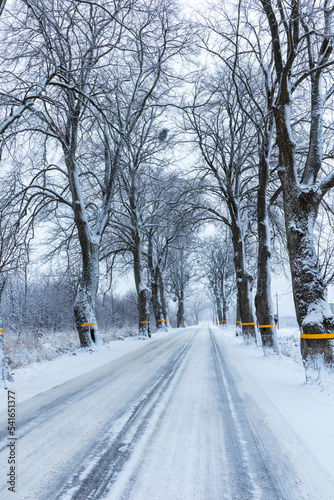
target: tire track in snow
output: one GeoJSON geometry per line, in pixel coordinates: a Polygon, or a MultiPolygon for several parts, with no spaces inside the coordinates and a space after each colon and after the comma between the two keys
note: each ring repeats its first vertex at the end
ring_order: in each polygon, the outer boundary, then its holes
{"type": "MultiPolygon", "coordinates": [[[[164,413],[177,376],[182,370],[187,355],[191,348],[197,333],[197,332],[180,348],[174,353],[170,361],[160,370],[154,382],[148,389],[123,416],[118,419],[105,437],[94,449],[93,453],[87,457],[82,466],[68,482],[63,490],[56,496],[56,500],[87,500],[92,499],[96,500],[107,495],[112,486],[120,491],[124,489],[135,472],[147,444],[152,437],[158,424],[164,413]]],[[[113,498],[120,498],[120,496],[113,494],[113,498]]]]}
{"type": "MultiPolygon", "coordinates": [[[[225,415],[224,422],[224,430],[226,445],[226,452],[230,474],[231,489],[233,493],[231,500],[287,500],[296,500],[300,498],[296,492],[295,481],[289,469],[289,464],[285,463],[286,459],[278,448],[276,443],[263,422],[258,422],[257,426],[254,421],[254,406],[249,398],[242,399],[237,389],[235,382],[227,366],[223,355],[211,330],[209,330],[212,344],[212,352],[217,379],[220,387],[222,411],[225,415]]],[[[255,418],[259,419],[259,414],[255,418]]]]}

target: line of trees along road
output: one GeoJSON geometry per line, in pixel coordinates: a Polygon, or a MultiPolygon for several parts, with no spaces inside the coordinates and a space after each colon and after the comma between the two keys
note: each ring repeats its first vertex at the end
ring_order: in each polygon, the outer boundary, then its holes
{"type": "MultiPolygon", "coordinates": [[[[279,353],[271,295],[272,258],[282,246],[289,261],[297,319],[302,333],[301,347],[307,378],[310,367],[333,366],[334,319],[327,302],[327,285],[332,274],[332,252],[327,242],[328,224],[319,236],[317,216],[324,213],[331,224],[334,181],[332,111],[334,84],[332,73],[333,55],[333,6],[329,0],[280,2],[274,0],[238,1],[226,11],[220,2],[197,15],[196,23],[181,15],[178,4],[168,1],[15,0],[9,4],[0,3],[0,34],[2,42],[0,65],[0,121],[2,180],[6,182],[7,194],[1,206],[3,237],[1,262],[10,262],[1,267],[1,284],[11,272],[28,261],[30,241],[34,242],[37,228],[57,227],[50,237],[49,255],[63,255],[77,265],[80,256],[81,272],[75,287],[74,316],[81,346],[86,347],[100,339],[96,306],[101,266],[109,275],[115,266],[132,269],[137,297],[139,334],[150,336],[150,310],[153,314],[156,328],[168,327],[168,295],[177,302],[177,327],[186,322],[185,299],[193,290],[194,276],[205,276],[215,302],[219,324],[225,324],[230,296],[236,290],[244,340],[251,343],[260,339],[265,353],[279,353]],[[202,237],[195,247],[196,233],[209,222],[215,226],[215,237],[202,237]],[[8,248],[15,246],[20,250],[8,261],[8,248]],[[13,227],[6,223],[13,210],[13,227]],[[229,258],[233,254],[234,278],[229,258]],[[255,305],[252,296],[256,284],[255,305]]],[[[6,363],[2,341],[2,367],[6,363]]]]}

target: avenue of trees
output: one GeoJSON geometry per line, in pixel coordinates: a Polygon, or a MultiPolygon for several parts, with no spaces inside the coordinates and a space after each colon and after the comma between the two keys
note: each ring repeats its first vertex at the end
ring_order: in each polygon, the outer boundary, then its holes
{"type": "MultiPolygon", "coordinates": [[[[4,293],[6,314],[16,328],[32,320],[37,328],[60,330],[65,323],[75,325],[82,348],[100,341],[99,325],[117,322],[114,311],[124,311],[121,301],[112,299],[113,274],[133,274],[136,306],[123,314],[136,318],[139,336],[151,336],[152,329],[169,328],[168,302],[174,303],[176,327],[184,327],[191,315],[185,305],[193,303],[193,315],[198,321],[199,307],[194,296],[198,282],[205,285],[216,314],[216,322],[223,327],[228,323],[230,305],[237,304],[237,331],[240,327],[245,342],[260,342],[265,354],[279,352],[271,288],[272,268],[279,272],[281,261],[289,262],[296,316],[301,332],[301,351],[307,376],[309,367],[333,366],[334,320],[327,298],[327,285],[333,281],[333,245],[331,241],[333,220],[334,154],[333,3],[329,0],[291,0],[239,0],[225,8],[221,2],[212,3],[190,17],[182,14],[179,3],[172,0],[16,0],[0,3],[0,132],[1,136],[0,261],[0,299],[4,293]],[[29,284],[30,259],[39,259],[47,267],[29,284]],[[54,307],[63,300],[61,316],[54,307]],[[102,312],[101,306],[113,308],[113,313],[102,312]],[[28,311],[31,303],[35,303],[34,313],[28,311]]],[[[1,363],[4,380],[11,378],[1,334],[1,363]]]]}

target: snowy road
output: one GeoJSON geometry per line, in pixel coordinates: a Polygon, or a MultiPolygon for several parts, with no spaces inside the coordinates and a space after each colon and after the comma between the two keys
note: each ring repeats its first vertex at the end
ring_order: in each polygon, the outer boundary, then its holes
{"type": "MultiPolygon", "coordinates": [[[[240,375],[225,352],[223,335],[219,331],[206,328],[189,328],[152,342],[148,341],[138,350],[21,404],[18,409],[18,481],[16,493],[8,492],[2,471],[0,497],[33,500],[65,499],[154,500],[205,500],[236,499],[292,500],[317,498],[311,494],[299,491],[300,480],[269,429],[256,402],[240,388],[240,375]]],[[[1,426],[0,470],[5,471],[8,456],[6,422],[2,413],[1,426]]]]}

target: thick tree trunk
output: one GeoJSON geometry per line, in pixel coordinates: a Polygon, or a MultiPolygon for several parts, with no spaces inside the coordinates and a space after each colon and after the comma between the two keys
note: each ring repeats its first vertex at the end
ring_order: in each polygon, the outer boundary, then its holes
{"type": "Polygon", "coordinates": [[[177,328],[184,327],[185,327],[184,310],[184,293],[182,290],[178,298],[178,302],[177,321],[177,328]]]}
{"type": "Polygon", "coordinates": [[[153,265],[153,256],[152,239],[150,236],[148,247],[148,265],[150,273],[151,297],[151,301],[154,315],[155,319],[156,328],[159,329],[163,327],[164,323],[159,296],[159,278],[160,272],[159,265],[153,265]]]}
{"type": "Polygon", "coordinates": [[[159,299],[159,288],[158,284],[155,280],[151,282],[151,293],[152,291],[151,299],[153,311],[155,319],[156,327],[158,329],[163,328],[164,320],[161,309],[161,307],[159,299]]]}
{"type": "MultiPolygon", "coordinates": [[[[234,252],[234,260],[236,276],[240,312],[242,331],[244,340],[247,344],[251,341],[256,342],[256,324],[254,316],[252,291],[251,290],[252,277],[248,274],[245,256],[244,240],[241,229],[238,213],[236,217],[231,217],[232,240],[234,252]]],[[[233,214],[237,213],[235,209],[233,214]]]]}
{"type": "Polygon", "coordinates": [[[333,348],[334,340],[325,336],[334,333],[334,326],[333,315],[327,301],[327,289],[319,267],[313,239],[313,229],[319,205],[303,192],[299,198],[291,197],[290,193],[285,192],[285,211],[287,240],[291,272],[293,293],[297,319],[302,332],[301,345],[301,351],[305,368],[318,368],[320,363],[324,361],[327,365],[333,365],[333,348]],[[324,338],[311,337],[324,334],[324,338]]]}
{"type": "Polygon", "coordinates": [[[264,354],[273,353],[279,354],[279,350],[277,336],[274,319],[274,313],[271,295],[271,249],[267,202],[267,188],[269,171],[269,167],[265,151],[263,151],[259,163],[259,185],[257,205],[258,246],[258,262],[257,285],[257,292],[255,298],[256,313],[261,337],[264,354]]]}
{"type": "Polygon", "coordinates": [[[238,293],[237,292],[236,305],[236,330],[235,332],[236,336],[240,336],[242,332],[241,320],[240,309],[238,293]]]}
{"type": "Polygon", "coordinates": [[[221,326],[223,325],[223,318],[222,303],[220,295],[220,291],[218,285],[216,277],[213,284],[214,297],[215,295],[217,313],[218,325],[221,326]]]}
{"type": "Polygon", "coordinates": [[[159,329],[163,328],[165,322],[164,319],[161,302],[160,301],[159,285],[159,281],[161,273],[158,265],[156,265],[154,271],[151,283],[151,288],[152,294],[151,298],[153,310],[155,318],[156,328],[159,329]]]}
{"type": "Polygon", "coordinates": [[[82,274],[77,293],[74,305],[74,314],[81,347],[88,347],[100,341],[96,316],[96,296],[98,288],[99,278],[99,255],[100,235],[94,235],[89,225],[84,202],[82,197],[79,179],[75,163],[71,154],[66,154],[65,159],[68,170],[69,180],[72,196],[72,202],[75,221],[78,233],[82,257],[82,274]]]}
{"type": "Polygon", "coordinates": [[[65,135],[65,139],[66,147],[63,143],[63,148],[72,198],[72,206],[74,214],[74,220],[77,228],[82,257],[82,274],[74,304],[74,314],[81,347],[88,347],[95,343],[99,343],[100,341],[96,316],[96,296],[98,288],[99,278],[99,248],[102,234],[107,222],[106,216],[95,233],[90,226],[82,193],[80,181],[76,163],[76,150],[78,123],[80,112],[80,105],[78,102],[76,107],[70,107],[65,135]]]}
{"type": "Polygon", "coordinates": [[[4,388],[7,389],[7,381],[12,382],[14,381],[13,377],[10,371],[6,352],[4,348],[4,331],[2,317],[1,300],[6,281],[6,276],[0,273],[0,366],[2,379],[4,388]]]}
{"type": "Polygon", "coordinates": [[[222,310],[220,297],[216,295],[216,302],[217,312],[218,322],[219,326],[223,326],[223,315],[222,310]]]}
{"type": "Polygon", "coordinates": [[[295,307],[298,323],[302,332],[301,345],[301,351],[307,380],[310,376],[309,368],[318,369],[324,362],[329,368],[333,366],[333,347],[334,340],[330,338],[334,332],[334,323],[333,316],[327,301],[327,289],[320,270],[315,250],[313,232],[320,202],[320,198],[315,185],[311,182],[307,185],[298,183],[295,155],[296,146],[291,135],[289,124],[291,108],[291,103],[275,108],[276,127],[280,150],[280,162],[284,167],[279,171],[283,189],[286,232],[295,307]]]}
{"type": "Polygon", "coordinates": [[[91,242],[82,248],[83,264],[82,274],[77,293],[74,305],[74,311],[75,319],[80,341],[81,347],[88,347],[100,341],[96,316],[96,297],[99,279],[99,245],[91,242]]]}
{"type": "Polygon", "coordinates": [[[270,27],[277,79],[280,83],[276,101],[276,105],[273,109],[275,118],[280,166],[278,171],[283,189],[286,231],[294,299],[298,323],[302,331],[301,340],[301,350],[307,379],[310,373],[309,368],[318,368],[325,363],[328,367],[333,367],[334,331],[334,320],[327,301],[327,291],[316,256],[313,238],[313,228],[321,198],[332,186],[331,180],[322,187],[317,179],[322,168],[323,156],[323,122],[325,97],[321,87],[324,69],[332,56],[333,49],[331,28],[333,11],[324,4],[323,13],[325,23],[321,44],[317,45],[307,24],[299,1],[291,2],[288,31],[292,34],[287,43],[288,52],[285,63],[280,39],[280,24],[277,20],[272,2],[267,0],[262,0],[262,5],[270,27]],[[300,167],[296,160],[296,146],[293,135],[291,122],[292,110],[292,86],[293,64],[301,49],[300,23],[308,37],[305,38],[308,48],[308,68],[310,70],[311,96],[310,108],[311,114],[310,124],[308,154],[300,183],[298,173],[300,167]]]}
{"type": "Polygon", "coordinates": [[[149,302],[148,291],[144,280],[144,276],[142,258],[142,249],[140,237],[137,233],[134,239],[134,248],[133,252],[134,264],[134,275],[137,294],[138,303],[139,323],[138,328],[140,336],[151,337],[150,326],[149,302]]]}

